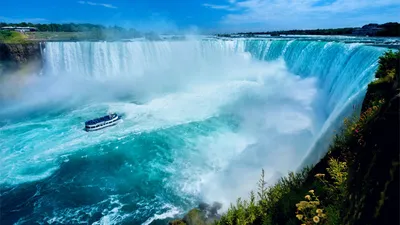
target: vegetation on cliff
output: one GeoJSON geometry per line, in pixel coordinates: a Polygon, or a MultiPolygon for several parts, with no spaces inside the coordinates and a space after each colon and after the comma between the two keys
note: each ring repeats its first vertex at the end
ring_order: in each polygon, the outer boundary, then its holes
{"type": "MultiPolygon", "coordinates": [[[[346,225],[399,224],[399,138],[399,106],[400,98],[398,82],[399,78],[399,72],[400,52],[387,51],[379,60],[379,67],[376,73],[376,80],[369,85],[367,93],[363,103],[361,115],[345,119],[343,128],[334,138],[328,152],[324,158],[311,169],[307,168],[298,173],[291,173],[272,186],[267,187],[264,181],[264,173],[262,172],[257,194],[251,192],[249,200],[243,200],[239,198],[221,218],[214,223],[220,225],[248,225],[252,224],[283,225],[309,225],[313,224],[346,225]]],[[[196,213],[192,212],[182,220],[175,220],[173,224],[212,224],[203,222],[199,223],[192,223],[188,218],[194,213],[197,219],[199,217],[196,213]]]]}
{"type": "Polygon", "coordinates": [[[27,36],[19,32],[11,31],[0,31],[0,44],[1,42],[6,43],[27,43],[27,36]]]}

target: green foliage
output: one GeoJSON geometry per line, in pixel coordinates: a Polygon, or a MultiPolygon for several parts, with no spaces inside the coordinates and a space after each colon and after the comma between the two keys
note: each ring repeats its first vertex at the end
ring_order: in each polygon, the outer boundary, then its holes
{"type": "Polygon", "coordinates": [[[326,178],[325,174],[317,174],[315,177],[323,184],[323,188],[326,193],[325,202],[330,203],[326,208],[326,212],[327,217],[326,224],[333,225],[340,225],[341,221],[340,220],[345,213],[344,208],[344,203],[347,198],[348,194],[347,189],[348,167],[346,162],[342,162],[336,159],[331,158],[328,163],[329,167],[326,169],[329,175],[329,179],[326,178]]]}
{"type": "Polygon", "coordinates": [[[379,65],[378,69],[376,73],[376,78],[384,78],[388,76],[393,76],[393,72],[395,75],[397,71],[397,74],[400,66],[400,51],[394,52],[390,50],[386,52],[379,58],[379,65]]]}
{"type": "Polygon", "coordinates": [[[331,158],[328,163],[329,167],[326,170],[329,176],[325,176],[325,174],[319,173],[315,175],[315,178],[320,181],[323,185],[322,191],[324,192],[324,197],[320,198],[316,195],[314,190],[309,190],[304,200],[301,201],[296,204],[297,209],[296,214],[297,219],[301,221],[304,224],[312,224],[316,223],[334,225],[340,225],[342,216],[345,214],[343,203],[347,196],[347,184],[348,170],[347,163],[331,158]]]}
{"type": "Polygon", "coordinates": [[[205,215],[198,209],[192,209],[183,219],[183,220],[186,224],[195,225],[205,225],[205,215]]]}
{"type": "Polygon", "coordinates": [[[27,42],[26,37],[26,36],[21,33],[12,31],[0,31],[0,42],[9,43],[22,43],[27,42]]]}
{"type": "Polygon", "coordinates": [[[250,194],[250,200],[246,200],[238,199],[235,205],[232,204],[230,208],[225,215],[222,216],[220,220],[215,223],[217,224],[223,225],[228,224],[232,225],[235,224],[245,225],[254,224],[279,224],[279,217],[276,213],[277,209],[282,209],[284,214],[286,214],[286,219],[290,220],[291,215],[290,214],[294,209],[294,204],[300,197],[292,198],[293,194],[299,191],[305,180],[310,169],[306,168],[304,170],[298,173],[289,173],[289,175],[280,179],[275,185],[267,187],[264,177],[264,170],[262,170],[262,174],[258,184],[257,198],[253,191],[250,194]]]}
{"type": "Polygon", "coordinates": [[[267,187],[264,178],[264,170],[258,185],[257,200],[253,192],[251,192],[249,201],[239,198],[236,203],[231,205],[230,209],[221,218],[216,224],[221,225],[229,224],[230,225],[238,224],[242,225],[257,224],[298,224],[298,220],[305,224],[314,224],[316,220],[321,224],[339,225],[342,211],[342,204],[346,194],[346,190],[347,166],[345,162],[341,162],[335,159],[330,159],[328,170],[329,180],[325,178],[325,174],[316,174],[317,180],[321,181],[320,191],[325,192],[322,200],[316,195],[314,190],[309,190],[307,195],[303,196],[307,186],[305,181],[309,173],[309,169],[305,169],[299,173],[289,173],[288,176],[284,177],[273,186],[267,187]],[[296,210],[297,207],[297,219],[293,218],[293,214],[296,210]],[[329,203],[325,209],[322,206],[322,202],[329,203]]]}
{"type": "Polygon", "coordinates": [[[394,69],[390,70],[386,73],[386,76],[376,80],[372,82],[372,85],[376,85],[384,83],[389,83],[393,82],[394,78],[395,80],[396,74],[396,70],[394,69]]]}
{"type": "Polygon", "coordinates": [[[12,33],[9,31],[0,31],[0,40],[2,41],[10,39],[12,37],[12,33]]]}
{"type": "Polygon", "coordinates": [[[296,214],[297,219],[301,221],[303,225],[304,224],[312,224],[316,223],[325,224],[326,220],[326,215],[323,210],[321,206],[321,203],[319,199],[315,194],[315,190],[311,190],[304,196],[305,200],[301,201],[300,202],[296,204],[297,209],[296,214]]]}
{"type": "Polygon", "coordinates": [[[186,225],[186,223],[184,221],[180,220],[175,220],[171,221],[167,224],[170,225],[186,225]]]}
{"type": "Polygon", "coordinates": [[[325,209],[327,217],[326,222],[327,225],[342,225],[342,218],[343,218],[341,214],[341,210],[339,209],[337,205],[335,205],[331,204],[333,205],[328,205],[325,209]]]}
{"type": "Polygon", "coordinates": [[[48,32],[82,32],[89,31],[93,29],[104,29],[107,27],[100,25],[86,23],[78,24],[73,23],[63,24],[57,24],[53,23],[47,24],[35,24],[23,22],[21,23],[0,23],[0,27],[8,26],[23,27],[29,26],[30,27],[34,27],[38,28],[39,31],[48,32]]]}
{"type": "Polygon", "coordinates": [[[333,184],[329,184],[326,180],[322,179],[326,185],[327,189],[332,195],[335,195],[340,198],[336,199],[334,199],[338,201],[342,200],[346,193],[347,177],[348,173],[347,172],[347,163],[345,162],[340,162],[340,161],[333,158],[329,160],[329,166],[327,169],[327,171],[333,181],[333,184]]]}
{"type": "Polygon", "coordinates": [[[370,107],[379,106],[377,102],[382,100],[385,101],[383,104],[389,102],[392,97],[399,93],[398,85],[399,81],[400,69],[400,50],[394,51],[390,50],[383,54],[379,59],[379,66],[376,75],[378,79],[370,83],[368,87],[368,91],[364,101],[365,102],[363,110],[367,110],[367,107],[372,108],[370,107]]]}
{"type": "Polygon", "coordinates": [[[53,23],[49,24],[36,24],[28,23],[22,22],[24,23],[0,23],[0,27],[9,26],[19,26],[26,27],[24,26],[36,27],[38,30],[38,32],[27,32],[30,34],[30,38],[35,39],[51,39],[55,38],[57,40],[61,39],[64,40],[88,40],[86,39],[94,40],[108,40],[139,37],[144,36],[134,29],[127,29],[117,26],[110,26],[108,27],[101,25],[85,23],[79,24],[72,23],[64,24],[57,24],[53,23]],[[58,34],[54,35],[55,32],[60,33],[68,33],[66,34],[58,34]],[[81,35],[76,33],[85,33],[85,35],[81,35]],[[44,33],[50,33],[48,34],[42,34],[44,33]]]}

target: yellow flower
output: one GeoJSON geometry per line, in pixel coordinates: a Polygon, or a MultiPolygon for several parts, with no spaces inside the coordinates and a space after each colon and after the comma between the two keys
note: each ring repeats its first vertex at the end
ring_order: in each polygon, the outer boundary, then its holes
{"type": "Polygon", "coordinates": [[[310,195],[306,195],[305,198],[307,200],[311,200],[311,196],[310,195]]]}
{"type": "Polygon", "coordinates": [[[295,216],[300,220],[302,220],[303,216],[302,214],[299,214],[295,216]]]}
{"type": "Polygon", "coordinates": [[[307,225],[305,224],[300,224],[303,225],[307,225]]]}
{"type": "Polygon", "coordinates": [[[313,219],[313,220],[315,223],[319,223],[320,219],[318,216],[314,216],[313,219]]]}
{"type": "Polygon", "coordinates": [[[314,190],[309,190],[309,194],[310,193],[314,194],[314,190]]]}
{"type": "Polygon", "coordinates": [[[316,212],[318,214],[320,214],[324,211],[321,209],[317,209],[316,212]]]}

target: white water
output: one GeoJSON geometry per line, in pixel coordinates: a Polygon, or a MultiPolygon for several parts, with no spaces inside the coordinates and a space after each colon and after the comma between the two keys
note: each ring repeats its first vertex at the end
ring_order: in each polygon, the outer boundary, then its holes
{"type": "MultiPolygon", "coordinates": [[[[184,199],[200,195],[207,201],[220,201],[226,207],[239,196],[247,196],[248,192],[255,188],[262,168],[266,170],[267,179],[271,182],[291,170],[295,170],[304,164],[315,163],[326,150],[326,142],[317,149],[313,148],[319,140],[326,138],[337,124],[341,114],[346,114],[355,102],[362,100],[366,85],[372,80],[378,57],[384,50],[357,44],[346,44],[330,42],[244,40],[231,41],[215,40],[168,42],[108,42],[46,43],[44,75],[28,77],[27,86],[0,113],[9,117],[12,121],[0,128],[2,163],[0,179],[1,184],[13,185],[46,178],[59,168],[60,161],[67,160],[70,155],[101,143],[117,143],[135,135],[163,130],[168,134],[165,142],[174,147],[166,152],[173,160],[172,164],[165,163],[161,157],[144,163],[145,166],[170,174],[173,178],[166,181],[162,189],[170,189],[184,199]],[[82,120],[102,114],[109,110],[124,114],[123,122],[117,126],[95,134],[81,131],[82,120]],[[36,112],[34,119],[20,120],[18,116],[36,112]],[[187,131],[178,127],[194,123],[200,123],[187,131]],[[231,125],[225,118],[234,117],[237,125],[231,125]],[[54,111],[56,116],[47,114],[54,111]]],[[[156,214],[145,222],[184,210],[172,207],[172,211],[156,214]]],[[[87,153],[87,157],[97,154],[97,148],[87,153]]],[[[122,176],[115,178],[129,182],[130,177],[122,176]]],[[[114,217],[104,217],[99,223],[114,217]]],[[[131,154],[140,149],[133,149],[131,154]]]]}

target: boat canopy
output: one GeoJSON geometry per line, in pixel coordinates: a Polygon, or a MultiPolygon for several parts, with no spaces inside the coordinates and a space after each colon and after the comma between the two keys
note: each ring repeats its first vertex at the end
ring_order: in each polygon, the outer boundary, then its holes
{"type": "Polygon", "coordinates": [[[93,125],[101,122],[105,122],[113,119],[118,116],[116,115],[118,114],[115,113],[102,117],[91,120],[85,122],[85,125],[93,125]]]}

